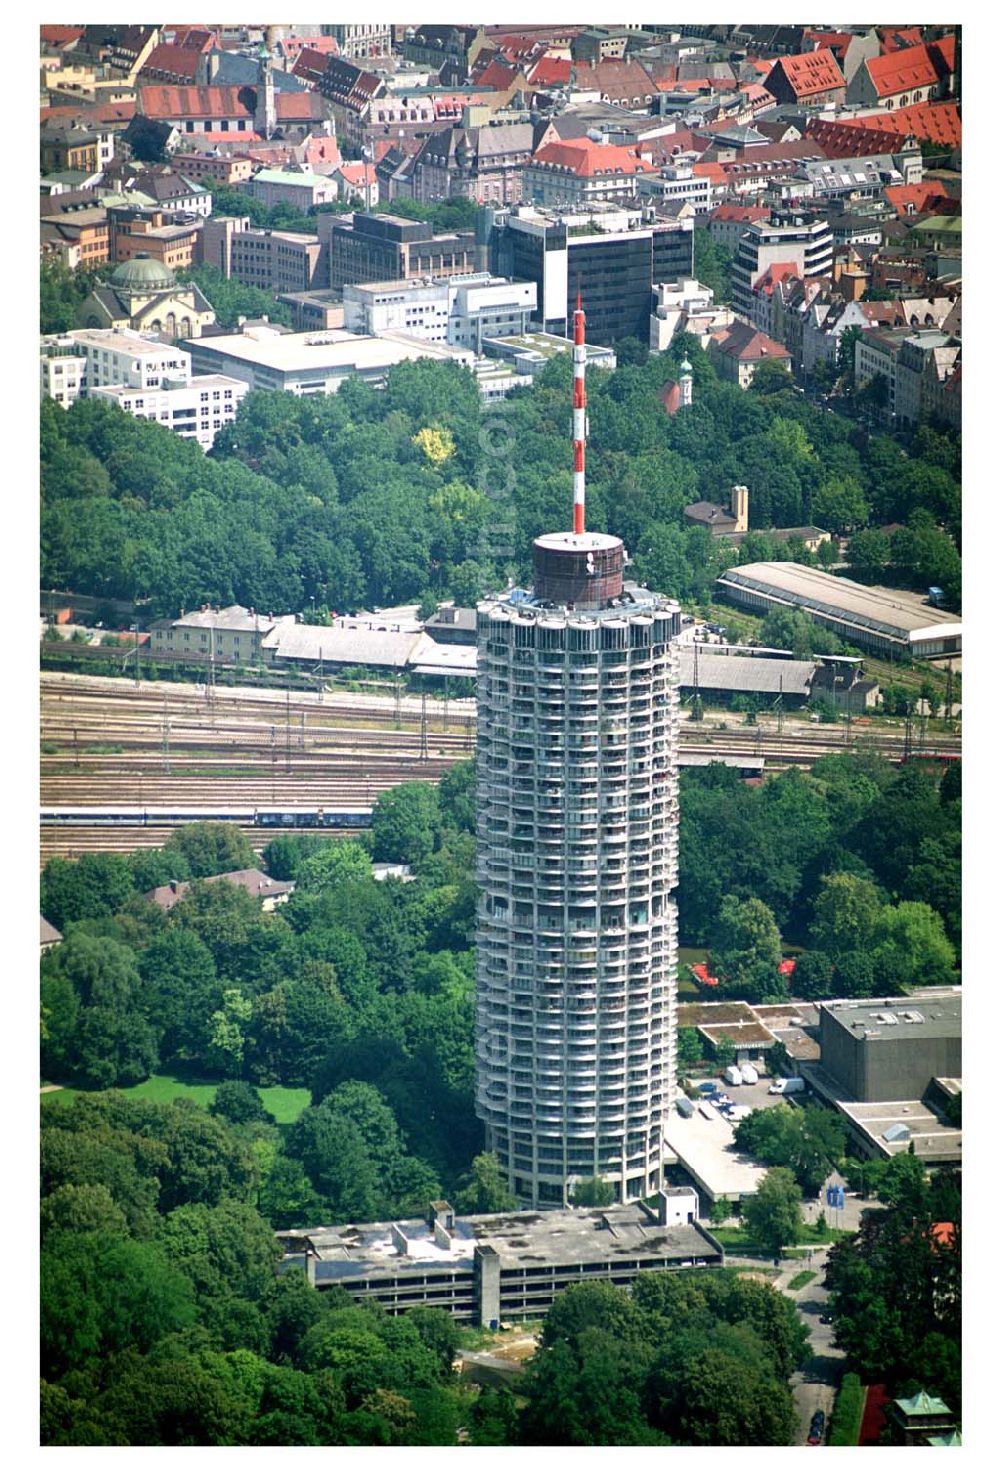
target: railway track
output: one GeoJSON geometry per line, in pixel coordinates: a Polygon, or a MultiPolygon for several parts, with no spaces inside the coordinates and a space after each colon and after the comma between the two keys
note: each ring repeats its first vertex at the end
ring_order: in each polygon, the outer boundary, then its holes
{"type": "MultiPolygon", "coordinates": [[[[443,702],[406,696],[217,687],[208,697],[204,686],[129,682],[97,676],[45,672],[41,674],[41,801],[43,806],[255,807],[307,805],[348,808],[371,805],[379,794],[408,779],[438,780],[453,762],[473,753],[475,737],[475,701],[466,699],[443,702]]],[[[764,716],[758,726],[721,729],[721,722],[680,723],[681,755],[763,759],[767,771],[811,766],[818,757],[861,749],[899,760],[905,751],[905,730],[813,726],[786,716],[780,735],[775,720],[764,716]]],[[[42,858],[92,851],[122,851],[165,842],[170,828],[73,827],[69,832],[47,827],[42,833],[42,858]]],[[[927,739],[939,753],[959,755],[962,743],[955,735],[935,734],[927,739]]],[[[249,827],[250,840],[261,847],[268,835],[249,827]]]]}
{"type": "MultiPolygon", "coordinates": [[[[176,827],[164,827],[121,826],[112,828],[104,827],[87,828],[83,827],[44,827],[40,829],[40,861],[42,866],[53,857],[76,859],[87,853],[108,853],[127,854],[136,849],[163,846],[176,827]]],[[[240,831],[244,833],[254,850],[259,855],[276,834],[254,826],[240,825],[240,831]]],[[[349,829],[324,828],[324,836],[345,837],[353,835],[349,829]]],[[[281,834],[312,832],[312,829],[281,828],[281,834]]]]}

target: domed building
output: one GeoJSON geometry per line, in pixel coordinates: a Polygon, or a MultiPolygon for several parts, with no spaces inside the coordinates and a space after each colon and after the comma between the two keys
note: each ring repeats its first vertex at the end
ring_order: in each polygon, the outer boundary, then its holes
{"type": "Polygon", "coordinates": [[[199,337],[205,327],[215,323],[215,312],[196,283],[178,283],[172,271],[161,262],[147,255],[140,254],[115,268],[108,284],[97,285],[79,309],[79,323],[83,328],[127,328],[145,332],[159,332],[175,339],[199,337]]]}

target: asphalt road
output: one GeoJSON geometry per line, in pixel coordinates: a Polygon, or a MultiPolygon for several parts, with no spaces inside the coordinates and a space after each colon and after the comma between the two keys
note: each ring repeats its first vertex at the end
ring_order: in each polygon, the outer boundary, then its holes
{"type": "Polygon", "coordinates": [[[808,1330],[812,1357],[802,1370],[792,1376],[791,1387],[799,1418],[792,1444],[807,1445],[810,1421],[816,1409],[823,1409],[826,1415],[824,1442],[829,1430],[829,1423],[844,1356],[833,1342],[834,1329],[832,1324],[824,1324],[820,1320],[827,1310],[828,1294],[822,1283],[827,1253],[825,1248],[816,1250],[811,1263],[801,1262],[782,1274],[775,1285],[787,1288],[787,1281],[803,1269],[814,1270],[818,1276],[798,1291],[790,1293],[808,1330]]]}

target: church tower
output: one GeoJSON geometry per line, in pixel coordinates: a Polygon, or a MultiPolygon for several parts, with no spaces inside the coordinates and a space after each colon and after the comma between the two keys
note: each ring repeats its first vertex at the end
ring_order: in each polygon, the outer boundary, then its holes
{"type": "Polygon", "coordinates": [[[679,384],[680,388],[680,407],[691,406],[693,399],[693,387],[692,366],[686,356],[681,365],[679,384]]]}
{"type": "Polygon", "coordinates": [[[266,46],[262,43],[258,56],[258,78],[254,124],[256,130],[265,139],[271,139],[276,129],[276,111],[272,56],[266,46]]]}

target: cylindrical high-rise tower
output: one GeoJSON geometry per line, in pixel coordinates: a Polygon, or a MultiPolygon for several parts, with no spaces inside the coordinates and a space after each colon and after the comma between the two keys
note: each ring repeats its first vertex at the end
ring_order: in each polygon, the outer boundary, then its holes
{"type": "Polygon", "coordinates": [[[478,608],[478,879],[482,890],[477,927],[477,1112],[516,1196],[533,1207],[568,1203],[574,1181],[598,1175],[613,1183],[619,1200],[643,1196],[662,1185],[663,1128],[676,1088],[676,915],[671,893],[677,882],[678,607],[675,603],[623,579],[623,545],[616,537],[578,531],[541,536],[534,544],[534,588],[483,601],[478,608]]]}

